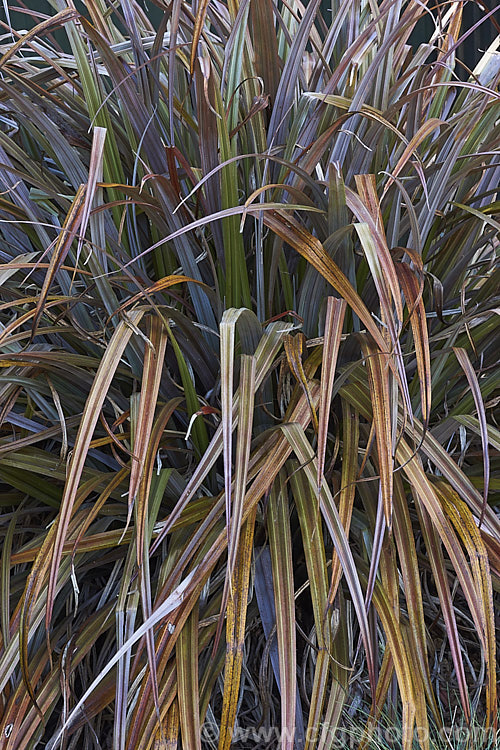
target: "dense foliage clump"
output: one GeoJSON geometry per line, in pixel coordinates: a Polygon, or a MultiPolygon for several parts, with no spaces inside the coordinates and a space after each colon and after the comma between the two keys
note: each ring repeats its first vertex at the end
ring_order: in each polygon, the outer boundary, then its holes
{"type": "Polygon", "coordinates": [[[386,747],[388,726],[398,747],[494,747],[497,718],[498,610],[500,583],[498,369],[500,120],[498,36],[472,71],[456,54],[464,47],[463,4],[412,0],[332,0],[331,6],[264,0],[120,2],[51,0],[50,15],[24,9],[26,29],[14,28],[7,12],[0,47],[0,452],[1,512],[0,749],[112,747],[121,750],[271,747],[386,747]],[[452,731],[465,729],[465,745],[452,731]]]}

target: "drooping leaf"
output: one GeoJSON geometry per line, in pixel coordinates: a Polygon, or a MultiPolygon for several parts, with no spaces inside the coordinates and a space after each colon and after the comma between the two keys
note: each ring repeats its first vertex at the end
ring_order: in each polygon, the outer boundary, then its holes
{"type": "Polygon", "coordinates": [[[372,342],[368,338],[362,337],[362,346],[365,357],[371,396],[380,475],[380,482],[384,514],[387,527],[390,531],[392,522],[393,466],[393,448],[391,402],[389,378],[390,374],[386,357],[376,349],[372,342]]]}
{"type": "Polygon", "coordinates": [[[330,406],[341,334],[345,315],[346,305],[345,301],[329,297],[327,301],[327,308],[325,324],[323,350],[320,405],[319,409],[318,424],[318,488],[322,485],[327,443],[327,438],[330,406]]]}
{"type": "Polygon", "coordinates": [[[54,246],[47,273],[45,277],[43,286],[38,299],[33,320],[31,338],[35,336],[50,288],[59,269],[64,262],[82,222],[83,218],[87,189],[87,185],[81,185],[78,190],[72,203],[71,208],[67,215],[58,238],[54,246]]]}
{"type": "Polygon", "coordinates": [[[49,631],[54,601],[57,574],[68,525],[72,515],[74,503],[92,435],[114,374],[124,350],[134,331],[134,327],[139,323],[143,315],[143,311],[133,311],[129,318],[119,324],[101,362],[88,397],[85,413],[79,428],[69,468],[58,519],[54,525],[55,533],[51,547],[51,555],[50,576],[48,585],[46,619],[45,619],[47,631],[49,631]]]}
{"type": "Polygon", "coordinates": [[[480,526],[482,524],[488,499],[488,494],[490,475],[490,465],[488,447],[488,440],[486,414],[479,384],[475,373],[469,358],[465,349],[456,347],[453,350],[466,376],[473,395],[481,430],[482,452],[483,458],[484,488],[483,493],[484,502],[479,522],[480,526]]]}

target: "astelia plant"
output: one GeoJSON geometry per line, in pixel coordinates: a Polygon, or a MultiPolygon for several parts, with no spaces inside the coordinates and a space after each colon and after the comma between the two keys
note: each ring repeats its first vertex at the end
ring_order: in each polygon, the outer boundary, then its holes
{"type": "Polygon", "coordinates": [[[464,726],[481,725],[489,738],[497,726],[498,609],[500,581],[498,366],[500,59],[498,37],[472,70],[456,54],[468,31],[462,24],[463,3],[413,0],[308,0],[162,1],[51,0],[49,15],[21,4],[27,25],[15,29],[9,18],[15,8],[6,1],[0,49],[0,432],[1,530],[0,749],[111,747],[126,750],[267,747],[332,749],[346,726],[362,725],[359,746],[369,748],[383,716],[399,728],[399,747],[430,749],[429,727],[445,728],[458,704],[464,726]]]}

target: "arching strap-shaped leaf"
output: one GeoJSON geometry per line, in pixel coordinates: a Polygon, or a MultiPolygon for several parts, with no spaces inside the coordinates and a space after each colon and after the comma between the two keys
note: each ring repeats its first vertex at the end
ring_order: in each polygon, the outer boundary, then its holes
{"type": "Polygon", "coordinates": [[[19,38],[14,44],[10,45],[5,53],[0,59],[0,69],[4,66],[12,56],[16,54],[25,44],[38,37],[42,38],[46,32],[50,31],[76,18],[80,15],[76,9],[67,7],[54,15],[45,19],[45,20],[30,29],[30,31],[19,38]]]}
{"type": "Polygon", "coordinates": [[[180,726],[183,746],[192,750],[201,750],[201,732],[200,723],[198,667],[199,657],[198,634],[198,607],[194,606],[181,630],[176,645],[177,686],[180,726]]]}
{"type": "Polygon", "coordinates": [[[31,338],[33,339],[36,334],[37,328],[44,309],[45,304],[51,286],[59,269],[62,265],[69,251],[83,219],[84,205],[87,186],[82,184],[78,189],[72,204],[56,242],[53,250],[49,265],[38,300],[32,326],[31,338]]]}
{"type": "Polygon", "coordinates": [[[56,733],[54,733],[50,746],[56,748],[65,730],[78,715],[86,700],[101,683],[104,677],[109,673],[122,657],[124,653],[128,651],[144,636],[146,632],[172,612],[178,609],[183,603],[186,591],[192,582],[196,571],[192,571],[175,589],[172,593],[133,634],[107,663],[90,685],[56,733]]]}
{"type": "Polygon", "coordinates": [[[407,263],[397,263],[396,268],[405,298],[410,317],[410,321],[412,328],[415,351],[420,384],[422,415],[424,430],[427,430],[430,415],[431,403],[431,374],[429,341],[425,310],[422,298],[422,288],[415,274],[407,263]]]}
{"type": "MultiPolygon", "coordinates": [[[[207,449],[199,463],[167,522],[156,540],[152,550],[154,552],[194,495],[223,450],[223,432],[222,425],[219,425],[207,449]]],[[[255,389],[259,388],[270,369],[283,340],[283,336],[292,328],[291,324],[285,323],[271,323],[264,333],[255,351],[256,366],[255,379],[255,389]]],[[[233,428],[238,424],[238,415],[237,406],[240,398],[238,390],[234,395],[233,403],[232,424],[233,428]]]]}
{"type": "Polygon", "coordinates": [[[313,404],[309,385],[303,365],[302,360],[302,356],[304,349],[304,335],[300,333],[294,336],[286,335],[284,339],[284,347],[287,360],[288,366],[293,373],[310,406],[313,426],[316,433],[318,429],[318,418],[313,404]]]}
{"type": "Polygon", "coordinates": [[[55,523],[56,530],[52,548],[50,574],[47,593],[46,628],[49,631],[54,601],[58,567],[60,562],[68,525],[72,516],[75,499],[81,477],[96,423],[116,370],[120,362],[123,353],[136,327],[143,316],[143,310],[132,311],[127,319],[119,323],[106,349],[98,369],[88,397],[76,439],[61,503],[60,513],[55,523]]]}
{"type": "Polygon", "coordinates": [[[269,494],[267,518],[271,558],[276,619],[276,633],[278,648],[280,679],[281,709],[282,750],[292,750],[294,746],[296,715],[296,691],[297,687],[296,660],[296,626],[293,571],[292,543],[288,502],[288,493],[284,475],[281,471],[269,494]]]}
{"type": "Polygon", "coordinates": [[[135,303],[144,298],[148,299],[152,295],[170,288],[171,287],[180,283],[187,282],[196,284],[200,286],[205,287],[203,283],[193,278],[182,275],[176,275],[174,274],[163,277],[150,286],[139,292],[125,302],[113,313],[116,314],[123,311],[135,303]]]}
{"type": "Polygon", "coordinates": [[[497,688],[496,673],[497,669],[494,610],[492,584],[487,551],[472,513],[454,490],[445,481],[438,481],[433,484],[436,491],[443,504],[444,511],[450,519],[469,556],[471,570],[475,580],[482,622],[482,640],[487,671],[486,684],[486,701],[487,715],[486,720],[488,728],[497,721],[497,688]]]}
{"type": "Polygon", "coordinates": [[[317,484],[320,489],[323,479],[330,408],[338,354],[346,308],[346,301],[332,297],[328,297],[324,334],[323,352],[321,378],[321,390],[318,423],[318,471],[317,484]]]}
{"type": "MultiPolygon", "coordinates": [[[[322,514],[340,560],[351,594],[353,603],[356,613],[365,650],[369,677],[373,692],[375,688],[375,656],[372,649],[364,598],[352,553],[334,501],[329,488],[325,483],[320,493],[320,506],[322,514]]],[[[288,440],[301,464],[312,487],[316,489],[317,470],[316,461],[313,450],[302,427],[297,424],[288,424],[280,426],[282,431],[288,440]]]]}
{"type": "Polygon", "coordinates": [[[402,321],[402,304],[398,280],[391,254],[387,245],[382,214],[378,197],[375,177],[372,173],[367,175],[356,175],[355,179],[360,198],[368,213],[367,219],[370,232],[375,244],[378,263],[383,272],[384,284],[390,292],[399,320],[402,321]]]}
{"type": "Polygon", "coordinates": [[[358,316],[372,336],[382,351],[387,351],[388,347],[366,306],[345,275],[324,249],[320,241],[302,226],[293,216],[286,214],[282,211],[270,209],[264,213],[264,223],[308,261],[334,288],[346,301],[358,316]]]}
{"type": "Polygon", "coordinates": [[[390,374],[387,362],[387,357],[382,354],[368,337],[362,336],[361,342],[367,368],[376,438],[381,490],[386,524],[389,530],[391,529],[392,517],[393,475],[392,438],[392,423],[390,389],[389,378],[390,374]]]}

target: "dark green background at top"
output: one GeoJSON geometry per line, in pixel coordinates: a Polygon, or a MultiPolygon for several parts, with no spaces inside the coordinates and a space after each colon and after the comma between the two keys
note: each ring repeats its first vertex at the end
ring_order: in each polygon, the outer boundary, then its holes
{"type": "MultiPolygon", "coordinates": [[[[482,53],[500,31],[500,0],[471,0],[465,3],[462,29],[462,33],[471,28],[486,15],[489,10],[495,9],[494,14],[483,22],[466,40],[459,49],[458,56],[469,68],[473,68],[479,59],[482,53]]],[[[0,17],[6,21],[4,8],[6,1],[9,7],[11,23],[15,29],[26,29],[31,27],[34,22],[27,13],[21,13],[11,9],[24,5],[29,8],[35,9],[37,13],[51,15],[54,11],[46,0],[0,0],[0,17]]],[[[428,39],[433,29],[433,23],[429,17],[424,17],[412,38],[412,43],[417,46],[421,42],[428,39]]],[[[140,4],[146,8],[152,19],[159,22],[162,12],[158,7],[146,0],[140,4]]],[[[449,6],[449,0],[437,0],[429,4],[432,8],[441,4],[444,13],[449,6]]],[[[331,6],[329,0],[323,0],[322,6],[326,18],[330,17],[328,11],[331,6]]],[[[54,34],[61,45],[65,46],[65,36],[63,30],[54,34]]],[[[75,0],[76,7],[83,12],[84,8],[83,3],[79,0],[75,0]]],[[[456,70],[463,77],[467,77],[466,71],[456,70]]]]}

